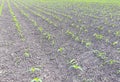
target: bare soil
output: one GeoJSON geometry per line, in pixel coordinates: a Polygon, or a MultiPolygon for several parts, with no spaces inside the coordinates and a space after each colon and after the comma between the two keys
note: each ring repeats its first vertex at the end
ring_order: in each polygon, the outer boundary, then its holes
{"type": "MultiPolygon", "coordinates": [[[[30,82],[33,78],[37,77],[41,78],[43,82],[120,82],[120,72],[118,73],[120,69],[120,36],[115,36],[114,33],[120,29],[120,7],[112,4],[84,3],[55,3],[53,6],[53,3],[39,3],[30,5],[28,9],[21,5],[19,5],[23,3],[16,2],[19,6],[25,13],[29,14],[30,18],[37,22],[38,26],[34,26],[32,22],[20,12],[20,10],[12,3],[15,1],[10,1],[11,6],[18,20],[21,25],[22,32],[26,41],[22,41],[17,30],[16,29],[15,22],[13,22],[12,17],[9,11],[7,1],[5,1],[2,15],[0,18],[0,82],[30,82]],[[66,30],[70,30],[82,40],[89,41],[93,43],[90,47],[86,47],[85,43],[75,41],[71,36],[66,35],[66,30]],[[38,27],[43,27],[44,31],[48,32],[52,35],[52,39],[56,42],[52,46],[52,40],[47,40],[43,34],[38,30],[38,27]],[[99,50],[106,53],[107,60],[105,61],[95,55],[94,50],[99,50]],[[30,10],[32,10],[50,19],[52,22],[58,26],[56,27],[52,24],[50,24],[40,17],[32,13],[30,10]],[[83,70],[75,69],[71,67],[69,63],[72,58],[76,60],[79,66],[81,66],[83,70]],[[49,15],[39,11],[36,9],[40,9],[42,10],[56,15],[62,19],[62,22],[49,15]],[[102,34],[106,37],[101,40],[97,40],[93,35],[95,33],[102,34]],[[36,67],[41,69],[33,73],[29,71],[31,67],[36,67]],[[64,16],[60,14],[53,12],[56,11],[60,13],[64,13],[70,15],[72,19],[64,16]],[[26,48],[31,56],[27,57],[24,55],[26,48]],[[109,63],[110,60],[117,60],[113,65],[109,63]],[[61,47],[65,49],[61,52],[58,52],[58,49],[61,47]],[[103,26],[103,30],[98,30],[96,27],[103,26]],[[118,41],[118,44],[114,46],[111,44],[116,41],[118,41]],[[81,30],[84,26],[87,31],[81,30]],[[106,39],[110,39],[108,43],[106,43],[106,39]],[[110,29],[110,33],[108,32],[110,29]],[[112,19],[111,17],[112,14],[112,19]]],[[[28,6],[24,4],[23,5],[28,6]]]]}

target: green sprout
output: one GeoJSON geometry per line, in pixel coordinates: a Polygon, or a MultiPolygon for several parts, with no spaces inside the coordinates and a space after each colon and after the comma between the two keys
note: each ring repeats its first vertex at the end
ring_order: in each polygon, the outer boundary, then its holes
{"type": "Polygon", "coordinates": [[[31,67],[30,70],[30,72],[34,73],[35,71],[39,71],[41,69],[36,67],[31,67]]]}
{"type": "Polygon", "coordinates": [[[99,30],[103,30],[104,29],[103,26],[99,26],[98,29],[99,30]]]}
{"type": "Polygon", "coordinates": [[[112,59],[108,61],[108,64],[113,65],[111,64],[120,63],[116,60],[114,60],[112,59]]]}
{"type": "Polygon", "coordinates": [[[95,36],[96,39],[101,40],[102,40],[104,36],[102,34],[98,34],[96,33],[92,36],[95,36]]]}
{"type": "Polygon", "coordinates": [[[58,52],[61,52],[62,53],[64,49],[65,48],[60,47],[58,50],[58,52]]]}
{"type": "Polygon", "coordinates": [[[116,41],[111,44],[114,46],[118,44],[118,41],[116,41]]]}
{"type": "Polygon", "coordinates": [[[25,57],[29,57],[31,55],[27,52],[24,53],[25,57]]]}
{"type": "Polygon", "coordinates": [[[42,35],[44,35],[46,39],[50,40],[51,38],[51,34],[49,33],[45,33],[42,35]]]}
{"type": "Polygon", "coordinates": [[[25,49],[24,55],[25,57],[29,57],[30,55],[29,51],[27,50],[29,49],[25,49]]]}
{"type": "Polygon", "coordinates": [[[120,30],[118,31],[116,31],[115,34],[116,36],[120,36],[120,30]]]}
{"type": "Polygon", "coordinates": [[[118,69],[117,72],[117,74],[120,74],[120,69],[118,69]]]}
{"type": "Polygon", "coordinates": [[[96,50],[94,52],[98,58],[105,60],[108,58],[105,56],[106,53],[102,51],[96,50]]]}
{"type": "Polygon", "coordinates": [[[42,80],[40,78],[36,77],[35,78],[34,77],[32,81],[31,79],[31,82],[42,82],[42,80]]]}
{"type": "Polygon", "coordinates": [[[79,37],[77,36],[73,39],[75,39],[75,41],[80,41],[79,37]]]}
{"type": "Polygon", "coordinates": [[[82,67],[76,64],[75,64],[70,67],[73,67],[74,69],[78,69],[82,71],[83,71],[82,67]]]}
{"type": "Polygon", "coordinates": [[[68,30],[67,29],[66,34],[72,37],[73,39],[75,35],[74,34],[74,33],[68,30]]]}
{"type": "Polygon", "coordinates": [[[41,27],[39,27],[38,30],[42,33],[43,32],[43,28],[41,27]]]}
{"type": "Polygon", "coordinates": [[[69,60],[71,61],[69,62],[71,66],[69,66],[75,69],[78,69],[82,71],[83,71],[82,67],[78,65],[77,61],[75,59],[71,59],[73,60],[69,60]]]}
{"type": "Polygon", "coordinates": [[[86,46],[87,48],[93,44],[90,42],[86,42],[86,46]]]}

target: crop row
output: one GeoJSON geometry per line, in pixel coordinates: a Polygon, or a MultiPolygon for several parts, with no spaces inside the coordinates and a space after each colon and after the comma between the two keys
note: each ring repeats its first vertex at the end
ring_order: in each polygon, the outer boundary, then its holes
{"type": "MultiPolygon", "coordinates": [[[[76,20],[69,24],[69,27],[64,27],[67,29],[63,29],[64,30],[63,34],[67,35],[64,37],[68,36],[68,38],[73,40],[73,42],[80,44],[78,45],[82,45],[86,48],[93,51],[93,54],[103,62],[101,66],[103,66],[107,64],[111,65],[118,64],[120,63],[119,61],[111,58],[107,52],[108,51],[102,51],[101,48],[101,44],[109,46],[113,48],[113,49],[117,49],[118,53],[119,51],[119,45],[120,45],[119,41],[120,35],[120,31],[118,30],[113,31],[115,30],[108,29],[106,30],[104,25],[98,25],[94,27],[93,27],[96,22],[95,20],[91,25],[89,25],[83,22],[81,18],[80,20],[76,20]],[[96,44],[100,45],[96,48],[96,44]],[[113,38],[113,40],[110,39],[113,38]]],[[[41,18],[47,22],[49,24],[54,25],[52,26],[57,27],[56,29],[60,28],[61,27],[57,26],[55,22],[51,21],[52,20],[46,17],[41,14],[40,13],[43,13],[47,15],[51,16],[56,19],[57,17],[57,15],[50,14],[51,10],[50,8],[50,12],[47,12],[43,10],[39,7],[37,7],[41,9],[35,9],[41,12],[39,13],[31,9],[29,5],[21,4],[23,3],[18,4],[15,2],[12,3],[15,5],[15,6],[21,13],[23,15],[31,22],[32,22],[33,26],[38,27],[35,29],[38,29],[41,33],[48,41],[52,41],[52,44],[55,45],[55,39],[56,37],[58,38],[62,36],[57,37],[57,36],[53,36],[48,30],[47,32],[45,28],[38,24],[41,24],[37,21],[33,19],[32,20],[31,14],[27,13],[27,11],[28,11],[33,14],[32,16],[34,17],[34,15],[41,18]]],[[[81,66],[78,64],[77,60],[73,59],[71,59],[69,63],[70,64],[72,68],[81,70],[81,71],[83,70],[81,66]]],[[[88,12],[89,13],[88,11],[82,13],[87,13],[84,17],[90,16],[92,19],[92,17],[96,18],[96,20],[100,18],[97,16],[92,16],[91,14],[95,12],[96,13],[98,13],[98,11],[94,10],[93,11],[89,16],[88,12]]],[[[65,50],[64,47],[60,47],[60,45],[57,52],[61,53],[65,50]]],[[[110,17],[112,20],[113,16],[112,15],[107,18],[106,16],[106,19],[107,21],[110,17]]],[[[116,28],[116,25],[112,24],[114,25],[109,28],[116,28]]],[[[55,29],[51,27],[50,27],[50,29],[55,29]]],[[[79,11],[75,10],[73,10],[77,12],[79,11]]],[[[73,19],[74,21],[74,18],[71,18],[71,20],[73,19]]],[[[54,31],[53,34],[55,35],[54,31]]],[[[103,11],[104,13],[106,12],[104,11],[103,11]]],[[[103,14],[102,17],[104,17],[103,14]]],[[[59,31],[62,31],[62,28],[61,30],[59,31]]],[[[35,70],[35,69],[36,68],[32,69],[35,70]]],[[[60,13],[55,13],[58,14],[60,13]]],[[[38,79],[40,78],[35,78],[38,79]]],[[[54,12],[53,10],[52,12],[54,12]]],[[[80,13],[79,15],[81,15],[80,13]]],[[[61,22],[63,22],[62,20],[61,22]]]]}
{"type": "Polygon", "coordinates": [[[15,22],[16,28],[22,40],[24,40],[24,37],[22,33],[21,26],[18,20],[17,19],[17,18],[14,13],[12,9],[9,1],[8,0],[8,4],[9,10],[14,22],[15,22]]]}
{"type": "Polygon", "coordinates": [[[0,17],[2,15],[2,11],[4,6],[4,0],[2,0],[2,4],[0,6],[0,17]]]}

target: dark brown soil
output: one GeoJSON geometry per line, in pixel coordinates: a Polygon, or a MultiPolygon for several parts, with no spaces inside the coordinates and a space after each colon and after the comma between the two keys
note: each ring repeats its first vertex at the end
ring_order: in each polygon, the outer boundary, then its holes
{"type": "Polygon", "coordinates": [[[120,36],[116,36],[115,33],[116,31],[120,31],[120,7],[116,5],[110,4],[86,3],[54,3],[54,4],[50,2],[46,3],[35,3],[31,4],[20,1],[19,2],[7,0],[4,4],[2,15],[0,18],[0,82],[31,82],[31,80],[37,77],[42,79],[43,82],[120,82],[120,36]],[[24,42],[21,38],[17,30],[11,14],[10,14],[8,6],[7,1],[10,1],[11,8],[12,8],[15,15],[21,25],[22,33],[25,39],[24,42]],[[70,62],[73,58],[77,63],[83,70],[76,69],[71,66],[70,62]],[[102,59],[103,56],[99,56],[94,52],[97,50],[105,53],[106,60],[102,59]],[[77,41],[71,35],[67,35],[66,32],[68,30],[70,31],[81,40],[77,41]],[[104,35],[103,39],[99,40],[95,38],[94,33],[104,35]],[[51,33],[51,39],[49,40],[45,38],[44,33],[51,33]],[[33,72],[29,70],[34,67],[41,69],[33,72]],[[28,19],[20,10],[29,15],[28,19]],[[42,33],[37,28],[41,27],[44,29],[42,33]],[[26,50],[29,53],[29,57],[26,57],[25,54],[26,50]],[[55,18],[54,15],[62,19],[61,21],[55,18]],[[37,25],[35,26],[31,20],[36,21],[37,25]],[[91,42],[91,45],[87,47],[87,42],[91,42]],[[61,52],[58,51],[59,48],[63,48],[63,51],[61,52]],[[103,27],[103,30],[98,29],[99,26],[103,27]],[[34,12],[41,15],[39,16],[32,12],[34,12]],[[116,45],[112,45],[117,41],[118,42],[116,45]],[[45,19],[41,17],[42,16],[46,17],[45,19]],[[44,20],[49,18],[49,21],[44,20]],[[49,23],[50,20],[54,23],[49,23]],[[17,4],[19,8],[14,5],[17,4]],[[109,42],[106,42],[108,38],[109,42]],[[54,45],[53,43],[54,40],[54,45]]]}

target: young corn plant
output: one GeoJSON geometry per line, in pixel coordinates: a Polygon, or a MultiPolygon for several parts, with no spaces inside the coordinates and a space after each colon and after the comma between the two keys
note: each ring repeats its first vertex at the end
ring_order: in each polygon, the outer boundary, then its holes
{"type": "Polygon", "coordinates": [[[26,57],[30,57],[30,54],[28,49],[25,49],[24,56],[26,57]]]}
{"type": "Polygon", "coordinates": [[[73,39],[75,35],[74,34],[74,33],[68,30],[67,29],[66,34],[72,37],[73,39]]]}
{"type": "Polygon", "coordinates": [[[94,33],[93,35],[97,40],[101,40],[105,37],[101,34],[94,33]]]}
{"type": "Polygon", "coordinates": [[[111,59],[108,61],[106,61],[106,63],[112,65],[116,63],[120,63],[120,62],[116,60],[111,59]]]}
{"type": "Polygon", "coordinates": [[[86,42],[85,45],[87,48],[91,46],[92,44],[90,41],[88,42],[86,42]]]}
{"type": "Polygon", "coordinates": [[[120,36],[120,30],[118,32],[117,30],[114,34],[116,35],[114,36],[120,36]]]}
{"type": "Polygon", "coordinates": [[[74,39],[75,41],[80,42],[80,38],[77,36],[75,36],[74,39]]]}
{"type": "Polygon", "coordinates": [[[52,38],[51,34],[47,32],[43,33],[43,34],[47,40],[51,40],[52,38]]]}
{"type": "Polygon", "coordinates": [[[35,72],[40,70],[40,67],[32,67],[28,70],[32,73],[36,73],[35,72]]]}
{"type": "Polygon", "coordinates": [[[58,50],[58,52],[62,53],[64,49],[65,48],[60,47],[58,50]]]}
{"type": "Polygon", "coordinates": [[[78,65],[78,62],[74,59],[73,59],[69,61],[70,67],[74,69],[83,71],[82,67],[78,65]]]}
{"type": "Polygon", "coordinates": [[[111,44],[114,46],[118,44],[118,41],[116,41],[111,44]]]}
{"type": "Polygon", "coordinates": [[[39,27],[38,30],[42,33],[43,32],[43,28],[41,27],[39,27]]]}
{"type": "Polygon", "coordinates": [[[42,79],[37,77],[36,77],[32,79],[31,82],[42,82],[42,79]]]}
{"type": "Polygon", "coordinates": [[[120,74],[120,69],[118,69],[117,72],[117,74],[120,74]]]}
{"type": "Polygon", "coordinates": [[[97,27],[97,29],[101,31],[105,28],[103,26],[101,26],[97,27]]]}
{"type": "Polygon", "coordinates": [[[106,53],[102,51],[96,50],[95,49],[94,54],[96,54],[97,57],[105,61],[107,58],[105,55],[106,55],[106,53]]]}

